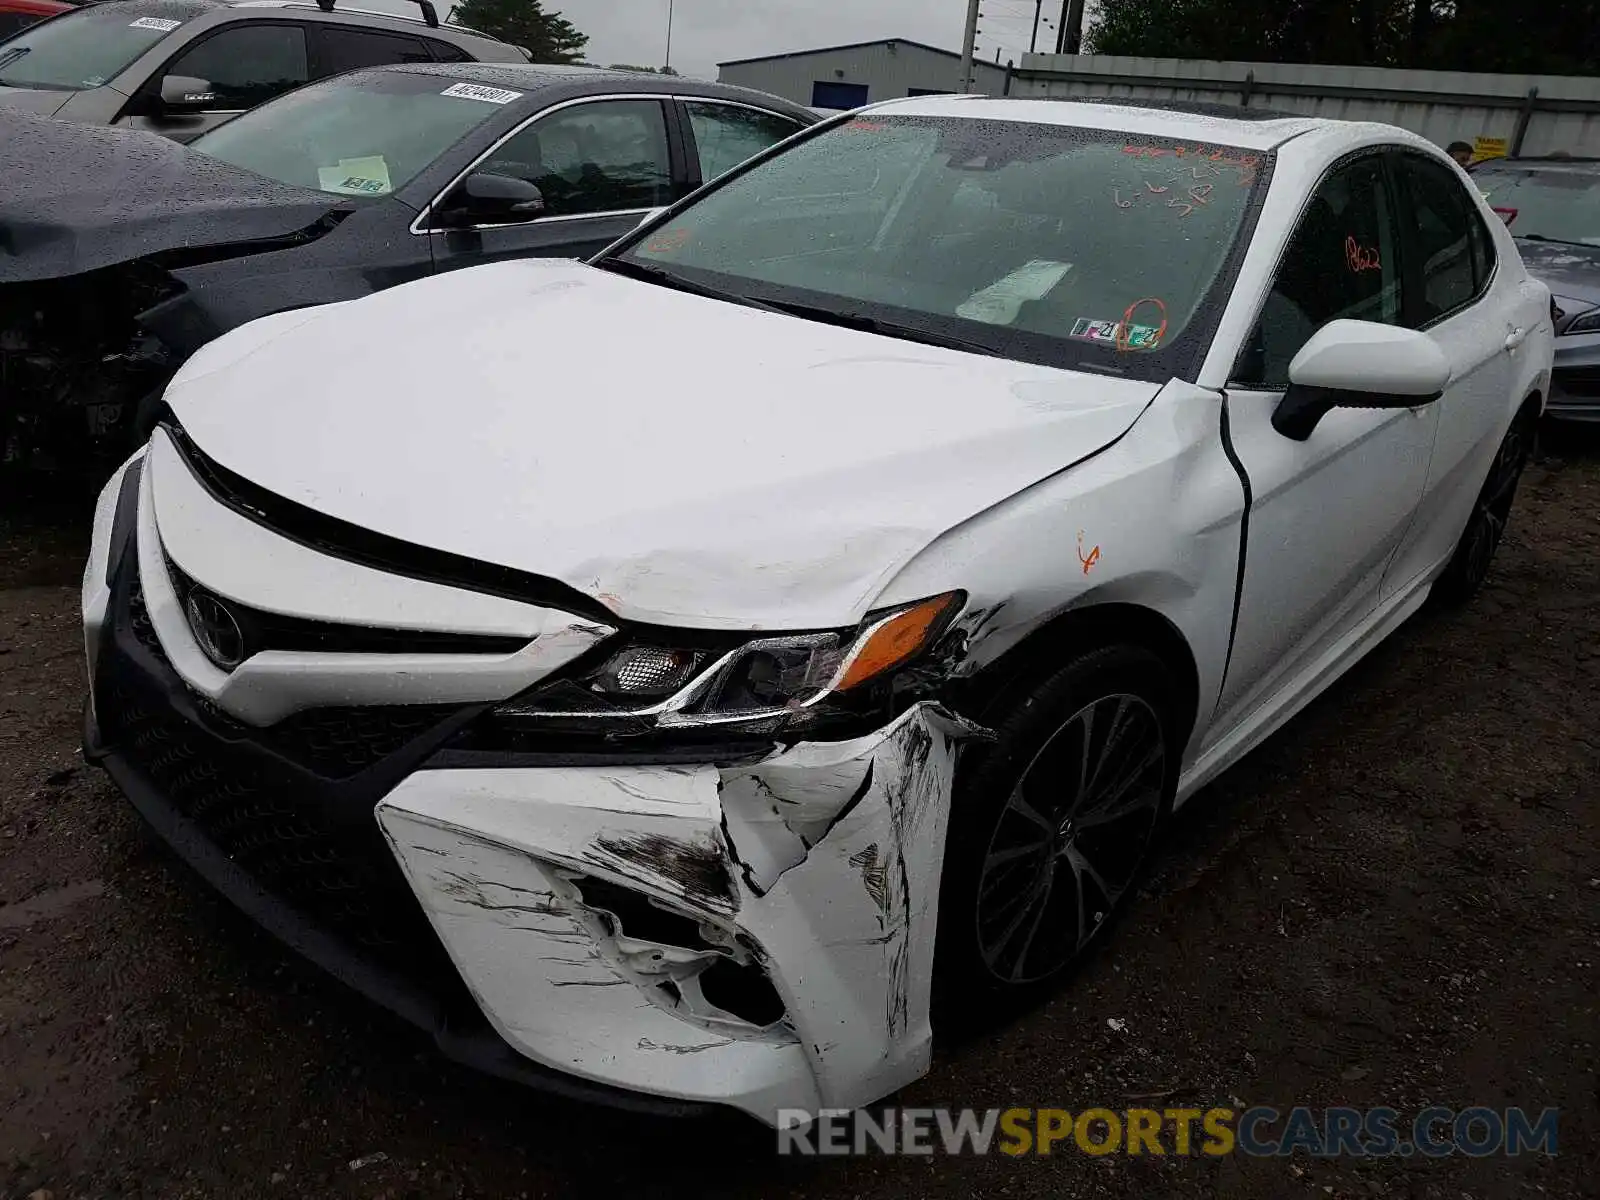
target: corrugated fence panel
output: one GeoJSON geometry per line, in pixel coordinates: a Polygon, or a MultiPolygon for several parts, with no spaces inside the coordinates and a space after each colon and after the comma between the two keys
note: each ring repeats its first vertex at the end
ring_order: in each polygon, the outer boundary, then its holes
{"type": "Polygon", "coordinates": [[[1455,140],[1503,139],[1509,148],[1523,126],[1522,152],[1531,156],[1555,151],[1600,156],[1600,80],[1580,77],[1503,75],[1310,65],[1276,64],[1107,56],[1027,55],[1013,82],[1012,94],[1070,98],[1117,97],[1240,105],[1248,96],[1249,106],[1344,120],[1384,122],[1406,128],[1444,146],[1455,140]]]}

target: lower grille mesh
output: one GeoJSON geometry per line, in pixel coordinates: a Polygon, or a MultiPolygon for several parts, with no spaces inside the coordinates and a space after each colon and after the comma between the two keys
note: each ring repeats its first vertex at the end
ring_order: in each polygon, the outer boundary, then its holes
{"type": "Polygon", "coordinates": [[[135,579],[112,623],[118,628],[97,672],[96,716],[108,745],[180,814],[267,891],[360,952],[404,974],[436,981],[453,976],[446,956],[382,837],[372,811],[383,790],[356,778],[429,731],[456,710],[434,706],[320,710],[301,714],[265,731],[246,727],[181,685],[163,654],[135,579]],[[185,698],[182,706],[171,701],[175,691],[185,698]]]}

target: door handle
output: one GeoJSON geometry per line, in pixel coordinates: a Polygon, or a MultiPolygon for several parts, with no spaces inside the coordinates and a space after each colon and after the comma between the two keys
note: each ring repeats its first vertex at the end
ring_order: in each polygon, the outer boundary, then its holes
{"type": "Polygon", "coordinates": [[[1528,328],[1516,327],[1511,330],[1504,342],[1505,349],[1509,352],[1517,350],[1524,342],[1528,335],[1528,328]]]}

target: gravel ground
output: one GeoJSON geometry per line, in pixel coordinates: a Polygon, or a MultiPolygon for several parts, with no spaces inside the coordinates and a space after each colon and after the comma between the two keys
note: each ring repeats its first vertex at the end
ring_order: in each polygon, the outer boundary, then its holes
{"type": "Polygon", "coordinates": [[[1045,1158],[777,1160],[768,1132],[736,1118],[674,1124],[554,1103],[440,1063],[425,1042],[280,950],[154,845],[105,779],[77,755],[82,669],[75,599],[86,512],[4,496],[0,519],[0,1196],[533,1197],[589,1194],[886,1197],[998,1195],[1231,1198],[1594,1196],[1600,1179],[1600,793],[1600,438],[1546,435],[1545,457],[1530,469],[1490,586],[1466,611],[1415,619],[1287,728],[1179,815],[1143,892],[1112,940],[1049,1004],[941,1054],[931,1074],[897,1098],[901,1105],[1125,1107],[1157,1093],[1189,1104],[1388,1105],[1406,1113],[1430,1104],[1561,1108],[1559,1157],[1376,1161],[1088,1158],[1070,1149],[1045,1158]]]}

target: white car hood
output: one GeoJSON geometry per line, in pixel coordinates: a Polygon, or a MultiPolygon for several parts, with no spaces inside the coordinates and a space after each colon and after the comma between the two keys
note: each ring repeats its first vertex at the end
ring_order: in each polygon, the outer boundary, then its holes
{"type": "Polygon", "coordinates": [[[794,629],[841,626],[858,620],[897,571],[942,532],[1100,449],[1129,429],[1159,387],[923,346],[686,294],[567,261],[521,260],[448,273],[356,301],[270,316],[226,335],[189,360],[166,394],[175,414],[200,450],[257,485],[323,513],[406,541],[558,579],[595,597],[624,619],[711,628],[794,629]]]}

